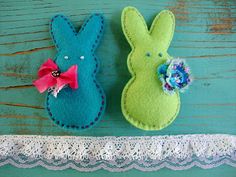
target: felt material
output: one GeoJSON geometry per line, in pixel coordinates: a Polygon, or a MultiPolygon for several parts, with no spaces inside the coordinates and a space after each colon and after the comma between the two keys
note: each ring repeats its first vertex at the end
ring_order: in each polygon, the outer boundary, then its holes
{"type": "Polygon", "coordinates": [[[174,33],[175,22],[174,15],[169,11],[165,10],[159,13],[155,18],[149,31],[144,19],[138,11],[133,7],[126,7],[122,13],[121,22],[123,31],[132,49],[132,50],[128,57],[127,61],[129,72],[131,73],[132,77],[126,85],[123,91],[121,102],[122,111],[125,117],[130,123],[138,128],[146,130],[159,130],[169,125],[176,117],[179,111],[180,105],[179,93],[178,92],[171,95],[164,93],[161,82],[158,78],[156,73],[158,66],[166,62],[166,60],[171,58],[167,52],[174,33]]]}
{"type": "Polygon", "coordinates": [[[97,81],[95,77],[99,67],[98,60],[94,54],[96,48],[102,35],[104,23],[103,15],[95,14],[88,18],[88,19],[83,25],[78,33],[77,33],[72,25],[66,17],[62,15],[57,15],[52,18],[51,25],[51,35],[57,49],[57,54],[55,61],[62,73],[64,72],[73,65],[78,65],[78,82],[79,88],[75,90],[68,87],[62,89],[58,94],[56,99],[50,92],[47,96],[46,106],[51,119],[57,124],[68,129],[75,129],[80,130],[92,127],[99,121],[104,111],[106,102],[104,92],[100,85],[97,81]]]}

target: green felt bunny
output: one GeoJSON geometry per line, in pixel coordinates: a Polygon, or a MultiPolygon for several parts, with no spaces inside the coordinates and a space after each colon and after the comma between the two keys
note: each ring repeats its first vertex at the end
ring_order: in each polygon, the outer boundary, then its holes
{"type": "Polygon", "coordinates": [[[131,73],[132,77],[126,85],[123,91],[121,103],[122,111],[125,117],[130,123],[138,128],[146,130],[159,130],[171,124],[178,114],[180,107],[180,102],[179,93],[175,92],[172,94],[167,94],[163,91],[161,82],[157,76],[157,68],[168,60],[172,58],[167,52],[174,33],[175,23],[174,15],[170,11],[166,10],[161,11],[155,18],[149,31],[144,19],[135,7],[127,7],[123,10],[121,19],[123,31],[132,49],[131,53],[128,56],[127,63],[130,74],[131,73]]]}

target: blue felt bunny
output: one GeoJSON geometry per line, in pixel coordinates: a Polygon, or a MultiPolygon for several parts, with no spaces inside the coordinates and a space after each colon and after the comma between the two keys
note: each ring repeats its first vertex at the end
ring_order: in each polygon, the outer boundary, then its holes
{"type": "Polygon", "coordinates": [[[58,53],[54,61],[58,65],[60,72],[64,72],[73,65],[77,65],[78,71],[77,70],[78,85],[79,85],[77,89],[71,89],[69,86],[64,88],[58,93],[57,97],[55,97],[50,93],[47,94],[46,106],[51,119],[57,124],[67,129],[71,129],[80,130],[89,128],[95,125],[100,119],[105,109],[106,101],[104,92],[100,85],[97,81],[95,76],[98,71],[99,65],[98,60],[94,53],[97,46],[102,35],[104,27],[104,18],[99,14],[92,14],[83,25],[78,33],[76,31],[68,19],[62,15],[57,15],[52,18],[50,26],[51,28],[51,35],[55,44],[58,53]]]}

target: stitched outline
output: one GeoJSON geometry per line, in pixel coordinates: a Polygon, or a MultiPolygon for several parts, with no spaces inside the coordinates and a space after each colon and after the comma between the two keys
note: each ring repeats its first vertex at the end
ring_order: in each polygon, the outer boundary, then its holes
{"type": "Polygon", "coordinates": [[[173,116],[169,121],[162,125],[157,126],[155,125],[149,125],[135,119],[127,109],[126,103],[127,93],[131,85],[132,85],[136,78],[136,74],[134,71],[131,60],[133,54],[135,50],[134,42],[133,42],[131,37],[128,35],[127,31],[127,27],[126,27],[124,22],[127,17],[127,15],[126,17],[128,11],[134,11],[139,16],[142,21],[142,22],[147,30],[148,34],[151,34],[156,25],[156,21],[160,18],[160,14],[167,13],[171,16],[172,20],[172,36],[168,43],[168,47],[169,46],[174,33],[174,24],[175,20],[173,16],[169,11],[165,10],[160,12],[155,18],[153,22],[155,26],[151,26],[151,30],[149,31],[143,17],[142,16],[136,8],[132,7],[126,7],[123,11],[121,20],[122,28],[127,39],[132,49],[127,59],[128,68],[130,72],[132,77],[131,78],[125,86],[122,93],[121,103],[122,111],[126,119],[129,122],[136,127],[139,128],[146,130],[159,130],[164,128],[173,122],[177,116],[179,112],[180,108],[180,97],[178,92],[176,93],[177,95],[178,101],[177,108],[174,115],[173,116]]]}
{"type": "MultiPolygon", "coordinates": [[[[85,29],[86,25],[88,24],[89,20],[91,20],[93,16],[99,16],[101,19],[101,27],[94,43],[92,46],[91,52],[94,59],[96,63],[96,66],[92,74],[93,82],[98,90],[100,95],[101,95],[101,105],[98,113],[94,120],[87,125],[78,126],[72,125],[66,125],[60,121],[55,119],[49,107],[50,107],[49,100],[50,97],[49,96],[50,93],[47,94],[46,102],[46,106],[48,113],[50,117],[53,122],[61,127],[66,129],[79,130],[84,130],[92,127],[99,120],[100,120],[104,112],[106,103],[105,94],[99,83],[96,81],[95,77],[99,69],[99,66],[98,61],[94,53],[95,48],[98,44],[101,38],[102,33],[104,30],[104,18],[102,15],[98,14],[93,14],[85,21],[78,33],[77,33],[75,29],[71,23],[65,16],[61,15],[55,15],[52,19],[50,25],[50,32],[53,39],[53,41],[57,48],[59,49],[59,47],[57,43],[56,42],[52,29],[52,24],[55,19],[55,18],[60,17],[66,22],[72,30],[74,35],[76,36],[85,29]]],[[[56,62],[60,49],[57,53],[57,54],[54,61],[56,62]]]]}

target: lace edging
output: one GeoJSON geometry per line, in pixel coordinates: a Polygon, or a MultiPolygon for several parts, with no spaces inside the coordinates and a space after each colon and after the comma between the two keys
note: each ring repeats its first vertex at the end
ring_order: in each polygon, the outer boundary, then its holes
{"type": "Polygon", "coordinates": [[[191,135],[152,136],[117,137],[112,136],[102,137],[89,137],[61,136],[11,135],[4,135],[0,136],[0,166],[8,164],[23,168],[31,168],[37,166],[42,166],[49,169],[59,170],[71,168],[81,171],[92,171],[102,169],[113,171],[125,171],[133,168],[144,171],[149,171],[158,170],[165,167],[170,169],[177,170],[187,169],[196,166],[203,168],[212,168],[224,164],[236,167],[236,136],[223,134],[193,134],[191,135]]]}

